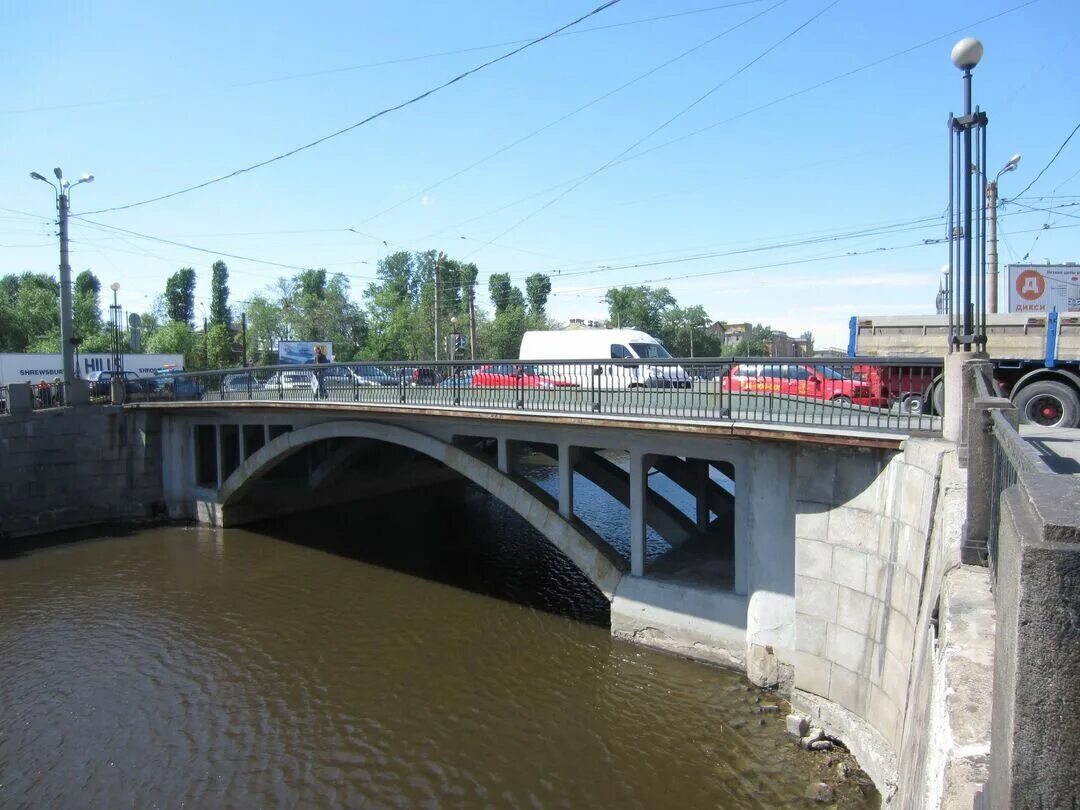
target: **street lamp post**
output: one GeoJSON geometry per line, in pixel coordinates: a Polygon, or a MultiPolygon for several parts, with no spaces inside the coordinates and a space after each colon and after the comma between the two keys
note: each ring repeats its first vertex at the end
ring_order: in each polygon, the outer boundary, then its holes
{"type": "Polygon", "coordinates": [[[53,172],[58,182],[58,186],[39,173],[31,172],[30,177],[48,184],[53,188],[57,204],[60,247],[60,337],[64,385],[70,387],[75,376],[73,333],[71,275],[68,244],[68,222],[70,189],[82,183],[88,183],[94,180],[93,175],[85,174],[73,184],[64,178],[61,168],[54,168],[53,172]]]}
{"type": "Polygon", "coordinates": [[[994,314],[998,313],[998,261],[997,238],[997,206],[998,182],[1002,174],[1015,170],[1021,159],[1021,154],[1015,154],[997,174],[993,180],[987,184],[987,193],[986,202],[989,215],[988,234],[988,268],[989,312],[994,314]]]}
{"type": "Polygon", "coordinates": [[[114,301],[110,308],[110,314],[113,327],[113,350],[112,367],[113,375],[116,376],[123,370],[123,360],[120,335],[121,330],[120,319],[121,317],[117,294],[120,287],[119,282],[113,282],[110,286],[114,296],[114,301]]]}

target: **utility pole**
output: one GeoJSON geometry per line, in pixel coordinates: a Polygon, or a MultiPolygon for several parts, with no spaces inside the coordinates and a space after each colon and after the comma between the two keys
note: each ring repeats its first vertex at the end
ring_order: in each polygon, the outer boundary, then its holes
{"type": "Polygon", "coordinates": [[[988,273],[989,313],[998,313],[998,260],[997,237],[997,197],[998,185],[996,179],[987,185],[987,197],[986,202],[989,216],[988,227],[988,273]]]}
{"type": "Polygon", "coordinates": [[[439,272],[444,254],[440,251],[437,255],[434,271],[434,342],[435,354],[434,359],[437,363],[439,359],[440,345],[439,312],[439,272]]]}
{"type": "Polygon", "coordinates": [[[85,174],[73,184],[63,178],[63,174],[61,168],[54,168],[53,172],[59,184],[55,185],[42,175],[36,172],[30,172],[31,178],[44,182],[53,187],[56,194],[59,224],[60,256],[59,274],[60,286],[60,332],[63,379],[66,386],[70,386],[75,376],[73,333],[71,270],[69,260],[68,233],[69,199],[68,195],[71,188],[82,183],[94,181],[93,175],[85,174]]]}
{"type": "Polygon", "coordinates": [[[246,312],[241,314],[242,353],[242,366],[247,367],[247,325],[246,312]]]}
{"type": "Polygon", "coordinates": [[[475,286],[475,281],[469,285],[468,296],[470,340],[469,338],[470,360],[475,360],[476,342],[476,326],[474,308],[475,286]]]}
{"type": "Polygon", "coordinates": [[[209,365],[208,360],[208,320],[204,315],[204,340],[203,363],[204,369],[208,369],[209,365]]]}
{"type": "Polygon", "coordinates": [[[1003,174],[1015,170],[1021,159],[1021,154],[1014,154],[993,180],[987,184],[987,205],[989,216],[987,237],[988,237],[988,261],[989,313],[998,313],[998,265],[997,220],[998,181],[1003,174]]]}

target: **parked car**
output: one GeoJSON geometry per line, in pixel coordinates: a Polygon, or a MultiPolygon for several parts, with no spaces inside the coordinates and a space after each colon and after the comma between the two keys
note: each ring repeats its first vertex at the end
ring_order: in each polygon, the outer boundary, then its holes
{"type": "Polygon", "coordinates": [[[558,377],[545,374],[535,363],[518,364],[502,363],[484,365],[472,376],[471,385],[475,387],[518,387],[541,388],[576,387],[578,383],[558,377]]]}
{"type": "Polygon", "coordinates": [[[155,371],[153,377],[149,379],[155,394],[162,398],[177,400],[201,400],[201,389],[193,377],[187,376],[182,369],[167,367],[155,371]]]}
{"type": "Polygon", "coordinates": [[[477,372],[477,368],[466,368],[458,371],[442,380],[438,386],[442,388],[452,388],[469,387],[472,383],[474,377],[477,372]]]}
{"type": "Polygon", "coordinates": [[[827,366],[786,363],[738,363],[732,367],[731,373],[722,378],[722,388],[736,393],[777,394],[795,397],[825,400],[836,404],[847,405],[852,403],[869,405],[880,401],[872,396],[870,387],[865,382],[849,379],[827,366]]]}
{"type": "Polygon", "coordinates": [[[395,367],[390,370],[399,381],[403,376],[406,384],[432,386],[437,385],[440,381],[440,375],[434,367],[395,367]]]}
{"type": "Polygon", "coordinates": [[[269,377],[264,384],[264,389],[291,390],[301,390],[312,391],[313,371],[304,369],[295,371],[289,370],[276,372],[269,377]]]}
{"type": "MultiPolygon", "coordinates": [[[[87,376],[91,397],[108,397],[111,392],[111,384],[114,374],[111,370],[91,371],[87,376]]],[[[140,378],[135,372],[126,371],[120,372],[125,382],[125,389],[127,394],[147,394],[156,389],[156,385],[149,379],[140,378]]]]}
{"type": "Polygon", "coordinates": [[[254,391],[263,390],[264,384],[251,372],[228,374],[222,380],[221,387],[222,393],[246,393],[250,391],[254,391]]]}
{"type": "Polygon", "coordinates": [[[397,386],[400,380],[377,366],[364,364],[351,367],[356,376],[358,384],[364,386],[397,386]]]}

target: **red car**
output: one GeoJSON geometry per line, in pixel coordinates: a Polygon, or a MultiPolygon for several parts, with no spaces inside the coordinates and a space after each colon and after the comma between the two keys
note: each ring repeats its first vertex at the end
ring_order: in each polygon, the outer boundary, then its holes
{"type": "Polygon", "coordinates": [[[536,364],[517,364],[504,363],[484,365],[472,376],[471,387],[521,387],[538,388],[575,387],[578,383],[547,375],[536,364]]]}
{"type": "Polygon", "coordinates": [[[887,406],[888,401],[872,395],[871,388],[864,382],[847,378],[828,366],[821,366],[785,363],[738,363],[722,379],[722,387],[735,393],[778,394],[795,397],[819,399],[838,404],[856,404],[876,407],[887,406]]]}

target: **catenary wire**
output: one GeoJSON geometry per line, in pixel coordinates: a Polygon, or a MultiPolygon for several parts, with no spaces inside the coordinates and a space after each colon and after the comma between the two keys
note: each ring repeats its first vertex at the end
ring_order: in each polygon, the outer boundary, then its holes
{"type": "Polygon", "coordinates": [[[622,0],[607,0],[594,9],[553,31],[543,35],[488,61],[467,70],[409,99],[381,110],[356,123],[273,157],[230,172],[207,181],[148,199],[124,205],[100,209],[83,213],[91,215],[125,210],[186,194],[255,170],[288,158],[352,131],[386,115],[416,103],[490,66],[503,61],[550,38],[556,34],[573,26],[617,4],[622,0]]]}

